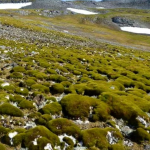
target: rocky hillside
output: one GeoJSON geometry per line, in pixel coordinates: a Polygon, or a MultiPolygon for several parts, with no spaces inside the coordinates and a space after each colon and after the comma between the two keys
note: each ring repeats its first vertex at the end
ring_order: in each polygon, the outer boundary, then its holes
{"type": "Polygon", "coordinates": [[[148,10],[123,9],[97,10],[99,14],[93,16],[75,15],[69,12],[63,14],[63,11],[47,10],[38,9],[32,10],[25,10],[1,10],[0,13],[0,150],[66,150],[100,150],[149,150],[150,148],[150,51],[150,40],[148,35],[140,35],[122,32],[119,27],[123,24],[129,24],[133,25],[140,23],[148,27],[150,14],[148,10]]]}

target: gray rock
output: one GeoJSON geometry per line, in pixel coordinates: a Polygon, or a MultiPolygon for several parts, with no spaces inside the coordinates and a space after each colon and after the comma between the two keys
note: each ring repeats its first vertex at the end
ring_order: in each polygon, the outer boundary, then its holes
{"type": "Polygon", "coordinates": [[[121,132],[122,132],[124,136],[130,136],[128,135],[134,131],[134,130],[129,127],[129,126],[125,126],[121,128],[121,132]]]}

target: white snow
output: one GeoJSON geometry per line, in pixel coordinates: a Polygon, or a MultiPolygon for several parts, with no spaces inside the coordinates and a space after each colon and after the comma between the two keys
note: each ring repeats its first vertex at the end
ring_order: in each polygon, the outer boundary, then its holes
{"type": "Polygon", "coordinates": [[[89,124],[89,121],[88,120],[84,121],[83,121],[79,119],[74,121],[74,122],[78,124],[89,124]]]}
{"type": "Polygon", "coordinates": [[[8,137],[9,135],[11,145],[13,145],[13,137],[14,137],[19,133],[15,131],[13,132],[8,134],[8,137]]]}
{"type": "Polygon", "coordinates": [[[50,143],[46,143],[48,144],[44,147],[44,150],[53,150],[53,149],[50,143]]]}
{"type": "Polygon", "coordinates": [[[0,85],[3,87],[11,85],[10,84],[6,82],[0,85]]]}
{"type": "Polygon", "coordinates": [[[37,126],[36,125],[35,123],[36,122],[28,121],[24,127],[25,128],[29,128],[29,127],[33,128],[37,126]]]}
{"type": "Polygon", "coordinates": [[[37,138],[35,138],[33,142],[32,140],[33,144],[33,145],[37,145],[37,138]]]}
{"type": "Polygon", "coordinates": [[[0,9],[19,9],[26,6],[32,5],[32,2],[29,2],[25,3],[1,3],[0,5],[0,9]]]}
{"type": "Polygon", "coordinates": [[[133,27],[121,27],[121,30],[124,31],[135,33],[144,34],[150,34],[150,29],[149,28],[145,28],[133,27]]]}
{"type": "Polygon", "coordinates": [[[85,10],[72,8],[68,8],[66,9],[76,13],[87,15],[94,15],[99,13],[92,12],[85,10]]]}
{"type": "Polygon", "coordinates": [[[19,90],[24,91],[24,89],[22,88],[19,90]]]}
{"type": "Polygon", "coordinates": [[[18,134],[15,130],[14,132],[8,134],[9,137],[12,138],[18,134]]]}
{"type": "Polygon", "coordinates": [[[96,9],[106,9],[103,7],[96,7],[96,9]]]}
{"type": "Polygon", "coordinates": [[[6,95],[5,98],[9,100],[9,95],[6,95]]]}

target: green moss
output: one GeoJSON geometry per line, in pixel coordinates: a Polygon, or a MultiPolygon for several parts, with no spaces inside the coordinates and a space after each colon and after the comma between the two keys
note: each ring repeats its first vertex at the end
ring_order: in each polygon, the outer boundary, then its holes
{"type": "Polygon", "coordinates": [[[52,75],[54,74],[50,75],[49,80],[51,80],[59,83],[63,81],[67,81],[66,77],[59,75],[52,75]]]}
{"type": "Polygon", "coordinates": [[[45,138],[50,141],[52,145],[59,145],[59,140],[57,136],[46,128],[47,127],[42,126],[38,126],[34,128],[27,131],[25,135],[23,143],[28,149],[31,143],[33,145],[32,141],[39,136],[41,136],[45,138]]]}
{"type": "Polygon", "coordinates": [[[149,132],[148,134],[146,130],[145,132],[145,130],[141,128],[137,128],[137,130],[136,131],[132,133],[131,138],[132,136],[132,140],[137,141],[135,142],[142,143],[144,141],[150,141],[150,136],[149,132]]]}
{"type": "Polygon", "coordinates": [[[5,135],[11,130],[8,128],[6,128],[2,126],[0,126],[0,135],[5,135]]]}
{"type": "Polygon", "coordinates": [[[1,142],[0,145],[0,150],[6,150],[6,148],[1,142]]]}
{"type": "Polygon", "coordinates": [[[121,133],[116,130],[112,128],[107,128],[103,129],[97,128],[92,128],[94,129],[90,129],[84,130],[82,132],[82,136],[83,144],[88,147],[92,147],[94,146],[101,149],[108,149],[109,145],[109,144],[106,138],[107,132],[110,131],[114,133],[114,136],[120,140],[122,140],[122,136],[121,133]]]}
{"type": "Polygon", "coordinates": [[[34,90],[40,92],[49,93],[49,87],[47,87],[41,84],[34,84],[30,87],[34,90]]]}
{"type": "Polygon", "coordinates": [[[57,74],[55,70],[53,69],[48,68],[46,71],[47,73],[52,74],[57,74]]]}
{"type": "Polygon", "coordinates": [[[41,72],[37,72],[39,73],[34,74],[35,77],[40,80],[44,80],[45,79],[46,80],[48,78],[46,74],[41,72]]]}
{"type": "Polygon", "coordinates": [[[128,121],[133,124],[136,123],[135,118],[138,116],[145,116],[146,119],[148,117],[139,107],[126,97],[122,96],[119,96],[112,93],[103,93],[101,97],[101,100],[105,101],[110,107],[111,111],[111,115],[112,115],[117,118],[122,118],[128,121]]]}
{"type": "Polygon", "coordinates": [[[35,105],[34,107],[33,102],[26,100],[24,100],[20,102],[18,106],[22,109],[31,109],[35,108],[35,105]]]}
{"type": "Polygon", "coordinates": [[[125,147],[121,144],[115,144],[111,146],[110,150],[125,150],[125,147]]]}
{"type": "Polygon", "coordinates": [[[80,117],[78,118],[82,117],[80,118],[84,117],[88,117],[89,115],[89,110],[90,112],[89,108],[92,104],[93,102],[94,104],[94,99],[86,96],[83,96],[74,94],[70,94],[68,95],[63,98],[62,97],[61,104],[64,112],[67,116],[69,115],[71,117],[78,117],[76,118],[80,117]]]}
{"type": "Polygon", "coordinates": [[[53,148],[54,146],[50,140],[44,137],[41,137],[43,138],[39,138],[37,141],[38,145],[38,150],[43,150],[45,146],[49,143],[52,145],[53,148]]]}
{"type": "Polygon", "coordinates": [[[62,109],[61,105],[57,102],[54,102],[46,105],[41,109],[39,111],[44,114],[52,114],[53,115],[58,114],[59,115],[62,110],[62,109]]]}
{"type": "Polygon", "coordinates": [[[19,95],[15,95],[15,96],[10,95],[10,101],[19,103],[24,100],[26,100],[24,98],[19,95]]]}
{"type": "Polygon", "coordinates": [[[22,143],[23,138],[24,140],[25,134],[26,133],[19,133],[21,134],[17,134],[13,139],[13,146],[17,146],[22,143]]]}
{"type": "Polygon", "coordinates": [[[8,78],[18,79],[22,79],[23,77],[24,76],[20,73],[18,72],[14,72],[11,74],[10,75],[8,78]]]}
{"type": "Polygon", "coordinates": [[[18,66],[15,67],[11,70],[14,72],[20,72],[24,73],[26,70],[25,71],[24,67],[18,66]]]}
{"type": "Polygon", "coordinates": [[[69,87],[71,84],[72,83],[68,81],[64,81],[60,83],[65,87],[69,87]]]}
{"type": "Polygon", "coordinates": [[[63,140],[65,142],[73,148],[74,146],[74,142],[72,141],[73,140],[67,137],[64,137],[63,140]]]}
{"type": "Polygon", "coordinates": [[[1,105],[0,106],[0,114],[4,114],[12,116],[22,117],[23,116],[23,112],[21,110],[14,106],[10,104],[6,103],[5,103],[1,105]]]}
{"type": "Polygon", "coordinates": [[[57,84],[53,84],[50,89],[50,92],[54,94],[60,94],[64,92],[64,86],[62,84],[58,83],[57,84]]]}
{"type": "Polygon", "coordinates": [[[47,127],[54,133],[58,135],[61,135],[66,133],[68,135],[72,135],[77,138],[81,137],[80,136],[80,128],[74,123],[70,120],[63,118],[57,118],[59,119],[55,119],[48,122],[47,127]]]}
{"type": "Polygon", "coordinates": [[[101,101],[99,101],[98,104],[94,109],[92,120],[97,121],[102,120],[100,121],[105,121],[110,118],[110,107],[105,103],[101,101]]]}
{"type": "Polygon", "coordinates": [[[36,81],[32,79],[27,79],[25,82],[27,86],[31,86],[36,83],[36,81]]]}
{"type": "Polygon", "coordinates": [[[51,115],[47,114],[43,114],[45,115],[42,115],[35,120],[36,124],[42,125],[46,125],[48,121],[50,121],[52,119],[51,115]]]}
{"type": "Polygon", "coordinates": [[[18,87],[15,89],[15,93],[27,96],[29,92],[27,88],[22,88],[18,87]]]}

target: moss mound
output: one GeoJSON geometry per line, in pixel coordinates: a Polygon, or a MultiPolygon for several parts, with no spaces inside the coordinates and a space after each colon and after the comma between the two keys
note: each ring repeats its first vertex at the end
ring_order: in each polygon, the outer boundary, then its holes
{"type": "Polygon", "coordinates": [[[50,92],[54,94],[60,94],[64,92],[64,87],[61,83],[57,83],[57,84],[52,85],[50,89],[50,92]]]}
{"type": "Polygon", "coordinates": [[[6,150],[6,148],[1,142],[0,145],[0,150],[6,150]]]}
{"type": "Polygon", "coordinates": [[[53,146],[55,145],[59,145],[59,138],[56,136],[58,135],[56,135],[47,129],[46,127],[42,126],[38,126],[34,128],[29,130],[29,131],[26,132],[24,139],[24,141],[23,141],[25,146],[28,148],[32,145],[33,145],[32,141],[33,141],[40,136],[46,138],[47,141],[51,141],[50,142],[53,146]]]}
{"type": "Polygon", "coordinates": [[[24,100],[20,102],[18,106],[22,109],[31,109],[35,108],[35,105],[34,107],[33,102],[26,100],[24,100]]]}
{"type": "Polygon", "coordinates": [[[54,133],[58,135],[61,135],[66,133],[68,135],[72,135],[77,138],[81,137],[80,136],[80,128],[75,124],[71,121],[67,119],[63,118],[57,118],[59,119],[52,120],[48,122],[47,127],[54,133]]]}
{"type": "Polygon", "coordinates": [[[46,105],[41,109],[39,111],[44,114],[52,114],[53,115],[58,114],[59,115],[62,110],[62,109],[61,105],[57,102],[54,102],[46,105]]]}
{"type": "Polygon", "coordinates": [[[107,148],[111,145],[108,142],[107,138],[106,138],[108,131],[111,132],[113,132],[113,135],[114,137],[120,139],[118,140],[122,140],[122,136],[120,132],[112,128],[107,128],[103,129],[97,128],[94,128],[92,129],[83,130],[82,133],[82,138],[84,145],[88,147],[92,147],[94,146],[100,149],[109,149],[107,148]]]}
{"type": "Polygon", "coordinates": [[[22,117],[23,116],[23,112],[19,109],[16,107],[10,104],[6,103],[4,105],[3,103],[0,107],[0,114],[4,114],[12,116],[22,117]]]}

